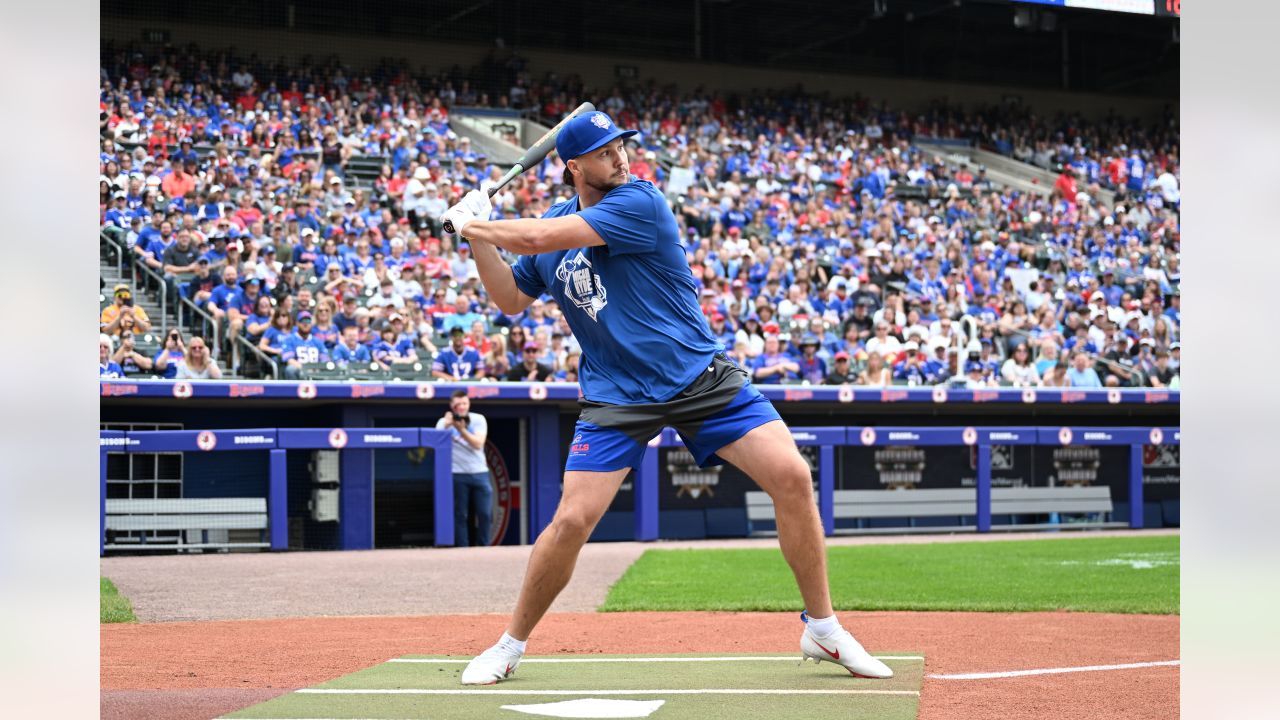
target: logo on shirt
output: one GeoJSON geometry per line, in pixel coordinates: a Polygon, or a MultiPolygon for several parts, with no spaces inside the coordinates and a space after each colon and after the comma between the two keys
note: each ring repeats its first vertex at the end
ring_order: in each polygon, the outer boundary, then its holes
{"type": "Polygon", "coordinates": [[[556,278],[564,283],[564,295],[594,321],[598,322],[597,315],[607,304],[607,293],[599,275],[593,272],[592,266],[584,251],[580,250],[572,257],[566,256],[556,271],[556,278]]]}

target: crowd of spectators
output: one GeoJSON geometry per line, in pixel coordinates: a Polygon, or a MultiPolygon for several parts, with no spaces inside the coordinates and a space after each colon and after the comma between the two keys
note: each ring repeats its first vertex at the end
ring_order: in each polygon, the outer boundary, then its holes
{"type": "MultiPolygon", "coordinates": [[[[516,55],[490,57],[478,68],[426,74],[389,61],[365,73],[337,63],[287,65],[185,48],[150,54],[107,48],[102,65],[100,187],[102,224],[178,292],[212,315],[209,334],[234,370],[252,374],[263,370],[234,338],[241,337],[279,361],[290,378],[315,362],[424,365],[438,379],[575,380],[580,349],[554,301],[544,297],[519,316],[507,316],[487,300],[466,244],[443,232],[438,218],[460,195],[502,172],[448,123],[451,108],[472,104],[508,107],[553,120],[586,96],[623,126],[640,130],[629,148],[632,174],[662,187],[673,207],[711,331],[759,383],[1178,387],[1180,300],[1177,135],[1136,133],[1128,123],[1070,119],[1071,132],[1006,114],[959,113],[939,104],[915,116],[864,100],[769,90],[744,96],[644,85],[590,92],[574,76],[532,78],[516,55]],[[1116,205],[1102,204],[1096,191],[1112,177],[1066,174],[1047,196],[996,187],[983,172],[923,153],[911,139],[925,135],[972,137],[1011,149],[1049,147],[1051,165],[1125,146],[1145,165],[1140,174],[1125,164],[1116,205]],[[359,184],[346,171],[352,156],[383,157],[380,176],[359,184]]],[[[494,196],[495,218],[537,216],[572,193],[554,156],[494,196]]],[[[148,369],[125,349],[117,301],[103,311],[100,325],[113,363],[148,369]]],[[[170,368],[181,365],[200,337],[184,343],[165,339],[170,368]]]]}

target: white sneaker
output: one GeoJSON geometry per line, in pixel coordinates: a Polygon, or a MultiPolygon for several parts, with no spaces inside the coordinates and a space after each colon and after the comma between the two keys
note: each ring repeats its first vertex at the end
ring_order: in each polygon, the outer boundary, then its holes
{"type": "Polygon", "coordinates": [[[891,678],[894,672],[881,661],[870,655],[848,631],[841,627],[826,638],[816,638],[807,626],[801,638],[800,644],[804,659],[813,659],[817,664],[824,660],[841,665],[856,677],[875,679],[891,678]]]}
{"type": "Polygon", "coordinates": [[[461,679],[461,685],[491,685],[505,679],[513,673],[518,666],[523,656],[522,652],[500,643],[488,649],[471,661],[462,672],[461,679]]]}

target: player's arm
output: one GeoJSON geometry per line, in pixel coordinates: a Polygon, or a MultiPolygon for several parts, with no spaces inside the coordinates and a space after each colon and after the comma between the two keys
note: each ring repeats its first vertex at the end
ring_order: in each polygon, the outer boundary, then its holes
{"type": "MultiPolygon", "coordinates": [[[[502,259],[495,246],[483,240],[473,240],[471,246],[473,255],[481,281],[489,296],[502,312],[512,316],[524,311],[535,299],[521,291],[515,282],[511,267],[502,259]]],[[[469,232],[472,226],[482,221],[474,221],[466,227],[469,232]]],[[[518,221],[503,221],[513,223],[518,221]]]]}
{"type": "Polygon", "coordinates": [[[552,218],[528,218],[496,221],[476,220],[466,224],[465,235],[468,239],[478,239],[519,255],[532,255],[573,248],[605,245],[605,242],[583,218],[576,214],[552,218]]]}

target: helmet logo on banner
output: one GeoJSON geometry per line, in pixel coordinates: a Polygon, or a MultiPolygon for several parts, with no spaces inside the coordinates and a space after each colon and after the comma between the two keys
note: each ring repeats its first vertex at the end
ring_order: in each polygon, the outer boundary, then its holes
{"type": "Polygon", "coordinates": [[[297,396],[301,399],[312,399],[316,397],[317,392],[316,385],[312,382],[300,382],[297,388],[297,396]]]}
{"type": "Polygon", "coordinates": [[[419,383],[416,387],[416,397],[420,400],[428,400],[433,399],[435,395],[434,386],[429,383],[419,383]]]}
{"type": "Polygon", "coordinates": [[[1064,427],[1059,430],[1058,436],[1059,442],[1063,445],[1070,445],[1073,439],[1073,435],[1072,430],[1068,427],[1064,427]]]}
{"type": "Polygon", "coordinates": [[[543,400],[547,397],[547,390],[544,384],[540,383],[533,383],[529,389],[529,395],[530,399],[538,401],[543,400]]]}
{"type": "Polygon", "coordinates": [[[1112,404],[1117,404],[1121,402],[1122,395],[1119,389],[1113,388],[1108,389],[1107,396],[1108,402],[1112,404]]]}
{"type": "Polygon", "coordinates": [[[932,395],[933,402],[938,403],[945,403],[947,400],[947,391],[945,387],[941,386],[937,386],[933,388],[932,395]]]}
{"type": "Polygon", "coordinates": [[[348,441],[348,434],[341,428],[333,428],[328,435],[328,441],[331,447],[338,449],[345,447],[348,441]]]}
{"type": "Polygon", "coordinates": [[[210,431],[201,431],[196,438],[196,443],[198,448],[203,451],[210,451],[214,449],[217,443],[216,435],[210,431]]]}
{"type": "Polygon", "coordinates": [[[965,427],[962,433],[962,438],[965,445],[974,445],[978,439],[978,433],[975,427],[965,427]]]}
{"type": "Polygon", "coordinates": [[[174,397],[183,399],[191,397],[193,392],[192,383],[184,381],[180,381],[173,384],[172,391],[174,397]]]}
{"type": "Polygon", "coordinates": [[[1160,445],[1163,443],[1164,437],[1162,429],[1157,427],[1150,430],[1149,439],[1151,445],[1160,445]]]}
{"type": "Polygon", "coordinates": [[[873,427],[864,427],[860,434],[860,439],[863,444],[868,446],[873,445],[876,441],[876,432],[873,427]]]}
{"type": "Polygon", "coordinates": [[[842,385],[838,390],[838,398],[839,402],[846,403],[852,402],[854,398],[854,392],[853,388],[847,385],[842,385]]]}
{"type": "Polygon", "coordinates": [[[1025,388],[1022,392],[1022,402],[1029,404],[1034,404],[1037,399],[1037,394],[1035,388],[1025,388]]]}

